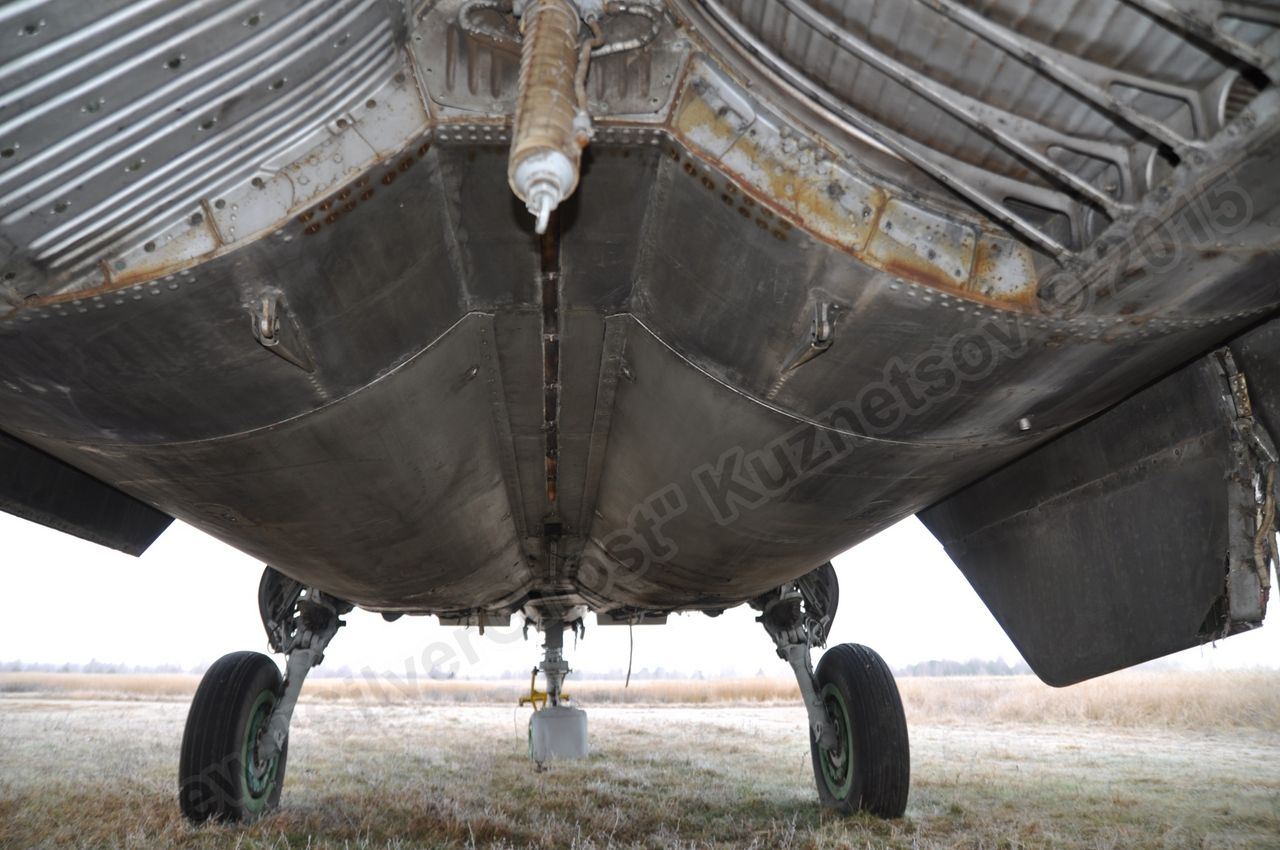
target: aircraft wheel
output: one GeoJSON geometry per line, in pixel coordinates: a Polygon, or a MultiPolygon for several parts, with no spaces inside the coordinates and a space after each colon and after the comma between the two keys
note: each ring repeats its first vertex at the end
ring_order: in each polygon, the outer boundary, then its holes
{"type": "Polygon", "coordinates": [[[222,657],[210,667],[198,687],[187,718],[180,755],[179,798],[182,814],[197,824],[209,820],[250,821],[278,805],[285,774],[288,740],[276,756],[265,762],[257,756],[271,713],[284,688],[280,673],[272,658],[257,652],[235,652],[222,657]]]}
{"type": "Polygon", "coordinates": [[[830,750],[823,748],[811,733],[811,751],[816,783],[823,804],[846,813],[866,812],[885,818],[899,818],[905,813],[910,783],[909,739],[902,703],[892,673],[877,652],[857,644],[842,644],[827,651],[819,661],[815,675],[817,689],[836,731],[837,746],[830,750]]]}

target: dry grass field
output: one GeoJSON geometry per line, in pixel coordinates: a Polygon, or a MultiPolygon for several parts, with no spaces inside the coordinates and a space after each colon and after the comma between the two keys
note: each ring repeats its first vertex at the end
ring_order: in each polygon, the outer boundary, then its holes
{"type": "Polygon", "coordinates": [[[704,682],[578,683],[577,698],[591,712],[592,758],[535,775],[523,752],[525,714],[512,705],[521,683],[310,681],[294,722],[283,810],[247,828],[186,826],[176,811],[175,775],[183,722],[195,677],[0,674],[0,847],[314,848],[521,847],[556,848],[991,848],[1280,848],[1280,673],[1232,674],[1122,674],[1058,692],[1029,679],[905,679],[900,682],[912,730],[913,792],[906,819],[895,823],[840,818],[818,809],[808,760],[804,714],[783,681],[704,682]]]}

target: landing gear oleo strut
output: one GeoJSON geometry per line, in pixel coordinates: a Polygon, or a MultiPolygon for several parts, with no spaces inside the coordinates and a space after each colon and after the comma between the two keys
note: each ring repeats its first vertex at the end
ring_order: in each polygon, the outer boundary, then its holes
{"type": "Polygon", "coordinates": [[[203,678],[189,710],[181,749],[179,779],[179,801],[183,814],[195,823],[210,820],[251,821],[279,804],[287,760],[289,724],[307,672],[322,661],[324,649],[344,622],[339,618],[353,606],[300,584],[267,566],[259,586],[259,608],[272,650],[287,655],[286,675],[282,681],[276,662],[259,652],[234,652],[214,662],[203,678]]]}
{"type": "Polygon", "coordinates": [[[814,672],[810,650],[824,645],[839,601],[838,582],[829,562],[813,572],[751,603],[762,612],[758,619],[774,641],[779,654],[794,670],[809,717],[812,762],[819,796],[823,804],[847,813],[865,811],[885,818],[900,818],[905,811],[910,783],[909,738],[901,700],[891,672],[879,654],[860,644],[843,644],[826,650],[814,672]]]}
{"type": "MultiPolygon", "coordinates": [[[[520,697],[519,704],[532,706],[534,711],[529,724],[529,755],[540,771],[547,762],[586,758],[589,754],[587,716],[585,711],[569,705],[570,697],[563,689],[564,680],[571,670],[563,656],[563,642],[566,623],[559,619],[542,618],[537,624],[544,634],[544,660],[532,671],[529,695],[520,697]],[[536,690],[536,678],[539,671],[544,675],[546,691],[536,690]]],[[[581,616],[567,624],[578,636],[584,631],[581,616]]]]}

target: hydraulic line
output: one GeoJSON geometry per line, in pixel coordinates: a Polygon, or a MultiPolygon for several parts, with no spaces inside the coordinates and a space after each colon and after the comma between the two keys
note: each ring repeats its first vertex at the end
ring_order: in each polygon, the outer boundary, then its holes
{"type": "Polygon", "coordinates": [[[642,36],[606,44],[599,30],[593,26],[599,41],[593,45],[592,55],[596,58],[643,48],[656,39],[660,32],[662,18],[659,10],[645,3],[623,2],[609,2],[604,5],[605,15],[632,15],[648,19],[649,27],[642,36]]]}

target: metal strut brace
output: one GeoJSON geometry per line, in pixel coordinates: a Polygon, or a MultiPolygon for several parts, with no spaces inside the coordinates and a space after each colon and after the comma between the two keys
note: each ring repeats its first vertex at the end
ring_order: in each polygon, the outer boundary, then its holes
{"type": "Polygon", "coordinates": [[[806,576],[751,604],[763,613],[757,618],[775,643],[779,657],[787,661],[795,674],[805,705],[814,739],[827,751],[836,750],[839,744],[837,734],[822,698],[818,691],[810,652],[814,646],[825,646],[827,636],[838,602],[838,588],[833,567],[828,563],[806,576]]]}
{"type": "Polygon", "coordinates": [[[337,632],[346,623],[339,617],[352,609],[350,605],[313,588],[306,588],[268,567],[259,591],[264,623],[272,649],[287,655],[286,670],[283,691],[272,711],[259,750],[259,758],[266,762],[280,752],[287,737],[293,713],[309,670],[323,661],[324,651],[337,632]],[[275,608],[268,612],[269,605],[275,608]]]}
{"type": "Polygon", "coordinates": [[[545,637],[544,650],[544,658],[538,668],[544,675],[546,686],[544,706],[547,702],[552,706],[560,705],[566,697],[562,690],[564,681],[570,671],[568,664],[563,655],[564,624],[559,622],[543,624],[545,637]]]}

